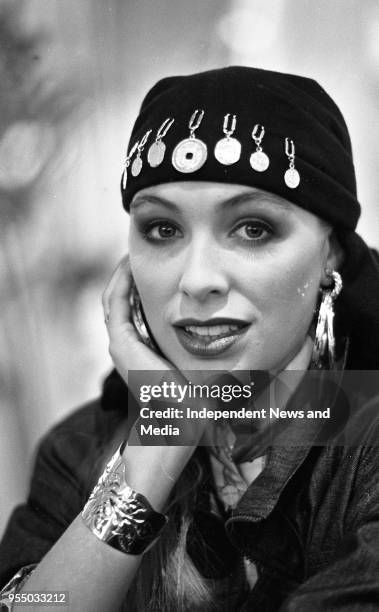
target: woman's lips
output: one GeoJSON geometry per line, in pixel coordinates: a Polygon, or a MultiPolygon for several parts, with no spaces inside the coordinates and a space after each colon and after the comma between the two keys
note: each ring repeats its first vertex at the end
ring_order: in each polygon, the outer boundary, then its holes
{"type": "Polygon", "coordinates": [[[174,328],[180,344],[189,352],[194,355],[201,356],[215,356],[227,350],[246,332],[250,325],[249,323],[231,322],[218,322],[214,324],[208,322],[199,324],[191,323],[187,324],[175,325],[174,328]]]}

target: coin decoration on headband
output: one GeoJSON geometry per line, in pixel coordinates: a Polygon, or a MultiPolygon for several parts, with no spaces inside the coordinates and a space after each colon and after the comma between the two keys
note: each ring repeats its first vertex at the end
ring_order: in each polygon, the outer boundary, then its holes
{"type": "Polygon", "coordinates": [[[241,153],[241,143],[236,138],[232,137],[236,127],[236,115],[233,115],[230,127],[229,126],[229,119],[230,115],[229,113],[224,116],[223,132],[226,136],[217,142],[214,151],[215,158],[223,165],[230,165],[235,163],[240,159],[241,153]]]}
{"type": "Polygon", "coordinates": [[[150,147],[148,151],[147,158],[149,165],[153,168],[158,167],[163,161],[166,149],[166,145],[162,140],[174,122],[175,120],[172,118],[167,118],[160,127],[157,132],[155,141],[150,147]]]}
{"type": "Polygon", "coordinates": [[[172,164],[177,171],[183,173],[191,173],[200,169],[204,164],[208,156],[207,145],[201,140],[195,137],[195,132],[199,127],[204,115],[204,110],[200,110],[196,109],[192,115],[188,125],[190,132],[190,136],[177,144],[172,155],[172,164]]]}
{"type": "Polygon", "coordinates": [[[289,160],[289,167],[285,173],[284,177],[285,183],[289,188],[293,189],[297,188],[300,183],[300,176],[299,172],[295,169],[295,147],[294,143],[288,136],[285,140],[285,151],[287,156],[289,160]]]}
{"type": "Polygon", "coordinates": [[[139,142],[137,141],[133,146],[129,153],[126,157],[124,164],[124,168],[122,176],[122,186],[124,190],[126,189],[127,181],[127,170],[130,166],[131,160],[137,148],[138,148],[139,142]]]}
{"type": "Polygon", "coordinates": [[[264,126],[256,124],[252,132],[252,137],[256,145],[256,151],[250,155],[250,164],[253,170],[259,172],[263,172],[267,170],[269,166],[270,162],[269,158],[266,153],[264,153],[261,145],[265,132],[264,126]]]}
{"type": "Polygon", "coordinates": [[[131,172],[133,176],[133,177],[137,177],[140,173],[142,169],[143,163],[141,158],[141,154],[148,139],[152,130],[148,130],[143,137],[138,145],[137,150],[137,155],[132,164],[131,168],[131,172]]]}

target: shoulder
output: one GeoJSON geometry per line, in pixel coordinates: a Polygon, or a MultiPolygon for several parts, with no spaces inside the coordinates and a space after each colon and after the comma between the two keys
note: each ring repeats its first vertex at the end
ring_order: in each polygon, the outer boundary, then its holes
{"type": "Polygon", "coordinates": [[[379,452],[379,394],[375,394],[368,398],[360,398],[358,393],[356,398],[349,397],[349,413],[345,428],[343,432],[344,436],[344,445],[348,448],[354,447],[362,450],[370,448],[376,448],[379,452]]]}
{"type": "Polygon", "coordinates": [[[379,510],[379,395],[375,393],[369,398],[363,398],[362,394],[358,392],[355,397],[348,396],[350,412],[345,426],[336,438],[330,441],[327,448],[327,454],[338,458],[338,469],[335,463],[335,470],[340,474],[339,483],[340,487],[338,495],[342,505],[342,499],[348,494],[348,508],[346,514],[347,520],[352,526],[377,514],[379,510]]]}
{"type": "Polygon", "coordinates": [[[58,440],[66,438],[67,436],[84,444],[90,439],[102,438],[112,434],[114,427],[126,418],[127,412],[123,412],[119,410],[104,410],[102,406],[102,401],[100,397],[89,401],[75,409],[51,428],[48,432],[42,439],[41,444],[48,445],[58,440]]]}
{"type": "Polygon", "coordinates": [[[52,481],[52,474],[79,488],[82,492],[83,500],[87,497],[94,483],[103,463],[113,451],[113,446],[123,439],[127,421],[127,412],[118,410],[104,410],[101,403],[101,399],[97,398],[78,408],[50,429],[39,443],[36,454],[32,486],[38,486],[42,479],[46,487],[46,482],[52,481]],[[48,481],[46,475],[50,476],[48,481]]]}
{"type": "Polygon", "coordinates": [[[103,382],[103,387],[101,396],[85,403],[73,411],[50,429],[42,439],[39,448],[39,452],[54,452],[54,449],[81,455],[92,451],[97,452],[108,444],[122,424],[126,425],[128,418],[133,419],[134,410],[132,404],[129,411],[128,401],[129,397],[127,386],[118,374],[116,370],[112,370],[103,382]]]}

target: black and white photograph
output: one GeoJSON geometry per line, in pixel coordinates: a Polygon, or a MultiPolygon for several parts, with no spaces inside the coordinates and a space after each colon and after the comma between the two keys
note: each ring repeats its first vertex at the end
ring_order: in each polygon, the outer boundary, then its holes
{"type": "Polygon", "coordinates": [[[0,611],[145,612],[379,612],[379,3],[373,0],[0,0],[0,611]]]}

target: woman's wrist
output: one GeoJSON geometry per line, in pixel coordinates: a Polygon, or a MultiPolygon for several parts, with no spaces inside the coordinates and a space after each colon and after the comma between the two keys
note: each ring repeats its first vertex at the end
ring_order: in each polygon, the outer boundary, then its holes
{"type": "Polygon", "coordinates": [[[182,446],[141,446],[137,439],[135,445],[132,438],[128,443],[123,452],[123,459],[125,463],[125,476],[128,483],[131,487],[146,497],[155,509],[160,512],[164,511],[167,501],[172,489],[189,459],[194,451],[194,447],[182,446]]]}
{"type": "Polygon", "coordinates": [[[125,478],[125,465],[122,453],[126,443],[124,442],[112,457],[106,467],[82,512],[83,521],[96,537],[118,550],[133,555],[139,555],[148,550],[159,536],[167,521],[167,517],[153,509],[152,505],[144,495],[132,488],[125,478]]]}

